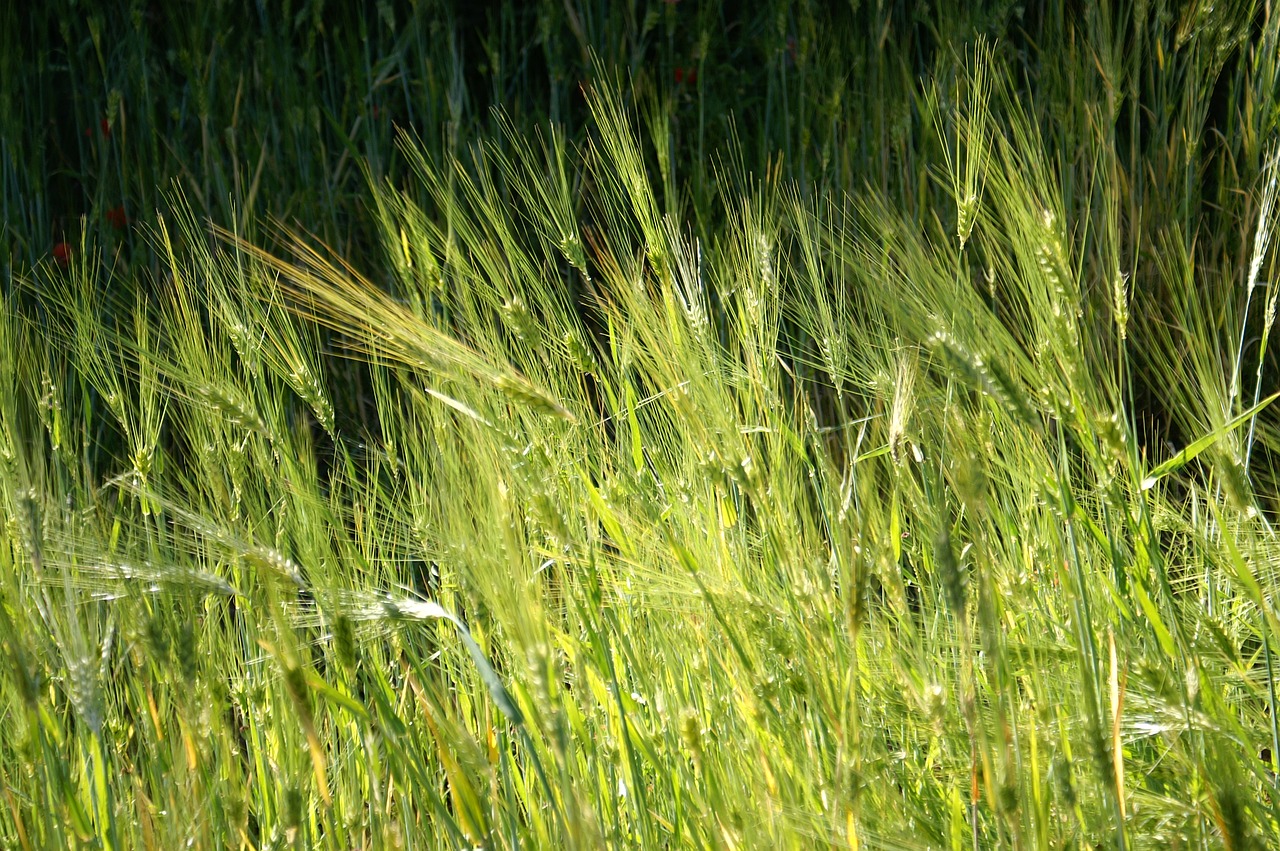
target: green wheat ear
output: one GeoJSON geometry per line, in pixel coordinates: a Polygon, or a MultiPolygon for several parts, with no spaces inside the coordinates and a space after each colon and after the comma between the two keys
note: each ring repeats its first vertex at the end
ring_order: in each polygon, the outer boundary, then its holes
{"type": "Polygon", "coordinates": [[[955,104],[950,123],[944,116],[936,90],[930,89],[929,100],[936,129],[942,144],[946,168],[956,208],[956,234],[962,253],[970,238],[977,220],[990,159],[990,118],[989,105],[994,47],[981,37],[974,46],[972,55],[964,64],[956,87],[946,102],[955,104]]]}
{"type": "Polygon", "coordinates": [[[368,600],[352,609],[346,617],[353,620],[374,621],[416,621],[443,620],[449,623],[457,632],[458,637],[465,647],[496,706],[517,726],[524,726],[524,716],[498,675],[464,623],[455,615],[436,603],[428,600],[384,598],[368,600]]]}

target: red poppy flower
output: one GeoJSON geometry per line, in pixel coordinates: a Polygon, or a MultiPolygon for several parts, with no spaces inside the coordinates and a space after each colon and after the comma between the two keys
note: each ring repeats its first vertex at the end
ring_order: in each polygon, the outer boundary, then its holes
{"type": "Polygon", "coordinates": [[[102,119],[100,122],[100,127],[103,137],[110,137],[111,133],[111,126],[107,119],[102,119]]]}
{"type": "Polygon", "coordinates": [[[106,212],[106,218],[111,227],[117,230],[122,230],[128,225],[128,219],[123,204],[111,209],[106,212]]]}
{"type": "Polygon", "coordinates": [[[52,252],[53,259],[59,267],[66,268],[70,263],[72,249],[70,244],[64,241],[58,243],[53,247],[52,252]]]}

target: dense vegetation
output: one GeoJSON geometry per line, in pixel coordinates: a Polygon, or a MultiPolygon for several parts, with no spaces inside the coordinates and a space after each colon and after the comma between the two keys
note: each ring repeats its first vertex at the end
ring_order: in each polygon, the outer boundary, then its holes
{"type": "Polygon", "coordinates": [[[977,4],[598,2],[100,4],[56,0],[32,10],[0,9],[0,506],[0,845],[9,848],[895,848],[1260,847],[1280,844],[1280,743],[1274,686],[1280,640],[1275,322],[1280,151],[1280,12],[1270,2],[977,4]]]}

